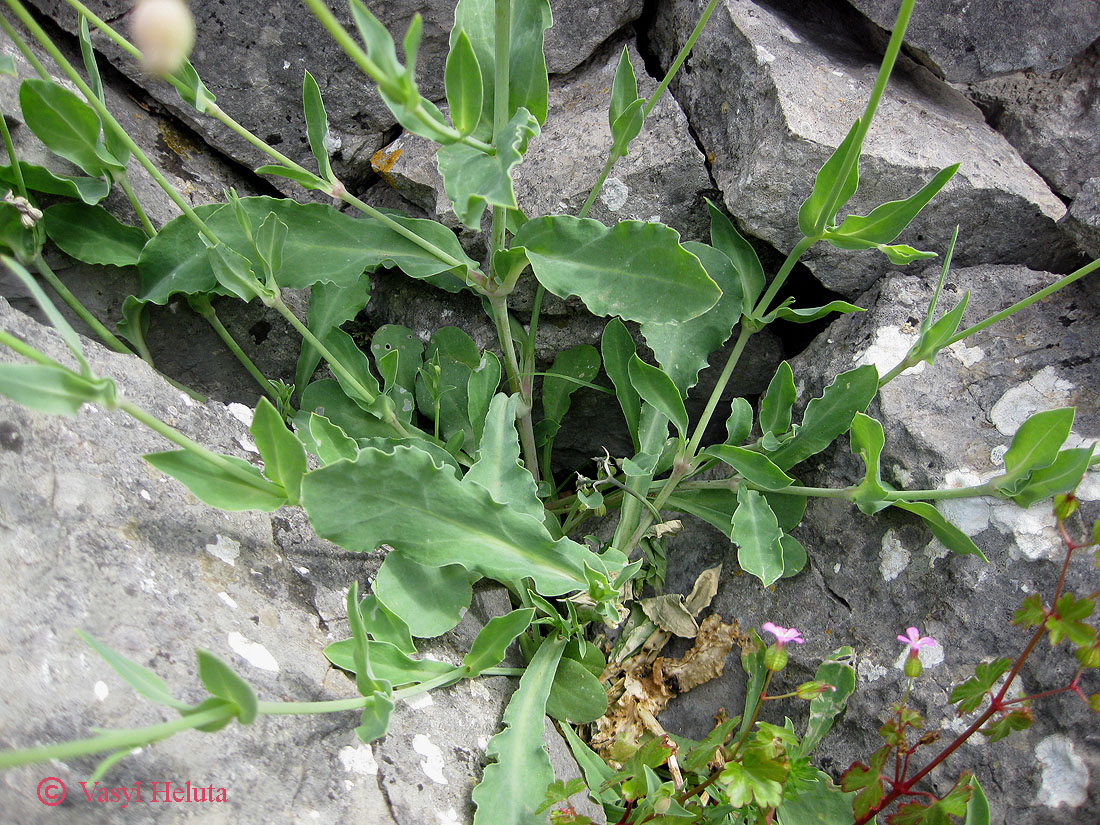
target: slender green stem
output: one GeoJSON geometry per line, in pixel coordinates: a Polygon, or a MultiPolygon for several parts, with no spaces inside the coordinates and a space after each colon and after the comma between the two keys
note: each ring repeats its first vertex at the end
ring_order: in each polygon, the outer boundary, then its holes
{"type": "Polygon", "coordinates": [[[584,218],[594,203],[612,168],[619,158],[616,154],[609,154],[609,155],[597,179],[586,200],[578,214],[578,218],[584,218]]]}
{"type": "Polygon", "coordinates": [[[222,323],[211,303],[209,295],[202,294],[189,298],[190,305],[198,314],[204,318],[227,347],[255,380],[261,388],[276,404],[280,403],[280,397],[276,390],[247,354],[243,350],[222,323]]]}
{"type": "Polygon", "coordinates": [[[531,418],[531,402],[530,393],[525,397],[523,392],[524,384],[521,377],[514,344],[511,334],[506,296],[488,296],[499,340],[505,359],[505,365],[511,391],[519,395],[523,408],[518,411],[517,417],[520,427],[520,434],[525,463],[537,483],[540,479],[540,471],[531,418]]]}
{"type": "Polygon", "coordinates": [[[766,291],[752,310],[751,315],[760,316],[766,313],[769,306],[802,255],[817,242],[818,238],[807,238],[803,237],[790,252],[766,291]]]}
{"type": "Polygon", "coordinates": [[[844,164],[830,189],[826,202],[826,207],[822,212],[816,227],[816,234],[820,237],[825,230],[826,224],[843,204],[839,203],[843,188],[854,165],[858,162],[859,150],[863,143],[883,94],[902,45],[904,37],[916,0],[903,0],[874,85],[854,140],[857,149],[846,158],[844,164]]]}
{"type": "Polygon", "coordinates": [[[138,161],[203,235],[216,244],[221,242],[142,150],[94,93],[79,74],[25,8],[19,0],[3,0],[85,97],[86,101],[97,113],[106,127],[114,128],[123,142],[138,161]]]}
{"type": "Polygon", "coordinates": [[[762,700],[766,698],[769,687],[775,672],[769,669],[766,674],[765,681],[748,723],[743,726],[743,732],[729,753],[728,761],[735,759],[740,750],[744,745],[752,731],[758,717],[763,704],[762,700]]]}
{"type": "Polygon", "coordinates": [[[646,531],[655,520],[653,513],[658,513],[675,490],[681,480],[688,474],[689,470],[687,466],[678,463],[673,470],[651,505],[647,506],[647,511],[640,516],[638,525],[629,539],[625,548],[620,548],[623,553],[630,554],[644,536],[646,531]]]}
{"type": "Polygon", "coordinates": [[[0,130],[16,184],[17,194],[25,199],[28,199],[28,193],[15,149],[5,117],[0,114],[0,130]]]}
{"type": "Polygon", "coordinates": [[[945,345],[949,346],[1000,321],[1048,296],[1058,290],[1073,283],[1100,268],[1100,259],[1097,259],[1011,306],[956,334],[945,345]]]}
{"type": "Polygon", "coordinates": [[[936,500],[989,496],[994,494],[996,490],[995,482],[999,481],[1004,477],[1000,477],[984,484],[974,486],[954,488],[923,490],[904,490],[887,492],[885,499],[889,501],[936,500]]]}
{"type": "Polygon", "coordinates": [[[54,367],[58,366],[58,362],[42,353],[15,336],[1,329],[0,330],[0,343],[8,347],[19,354],[41,365],[54,367]]]}
{"type": "Polygon", "coordinates": [[[133,208],[146,234],[149,238],[153,238],[157,233],[157,231],[151,222],[134,191],[128,174],[125,171],[113,179],[119,184],[133,208]]]}
{"type": "Polygon", "coordinates": [[[44,65],[30,49],[22,38],[11,25],[7,19],[0,15],[0,26],[11,39],[23,56],[32,66],[40,77],[45,80],[51,80],[50,75],[44,65]]]}
{"type": "Polygon", "coordinates": [[[62,282],[39,254],[35,258],[34,263],[36,270],[58,295],[87,326],[93,330],[96,334],[108,347],[117,352],[125,354],[133,354],[133,351],[105,327],[79,300],[62,282]]]}
{"type": "Polygon", "coordinates": [[[746,324],[742,323],[740,329],[738,338],[711,394],[688,444],[686,452],[690,460],[694,458],[707,428],[723,393],[736,367],[748,341],[753,333],[746,324]]]}
{"type": "Polygon", "coordinates": [[[654,93],[647,102],[643,115],[647,117],[655,107],[691,51],[695,43],[701,34],[708,20],[717,4],[717,0],[710,0],[691,34],[673,62],[665,76],[654,93]]]}
{"type": "Polygon", "coordinates": [[[906,370],[916,365],[920,361],[914,361],[908,356],[896,365],[885,375],[880,378],[879,383],[879,390],[903,373],[906,370]]]}
{"type": "Polygon", "coordinates": [[[86,739],[21,750],[0,753],[0,770],[21,765],[58,759],[67,759],[109,751],[142,746],[164,739],[182,731],[198,728],[225,720],[236,715],[235,705],[225,705],[146,727],[111,731],[86,739]]]}

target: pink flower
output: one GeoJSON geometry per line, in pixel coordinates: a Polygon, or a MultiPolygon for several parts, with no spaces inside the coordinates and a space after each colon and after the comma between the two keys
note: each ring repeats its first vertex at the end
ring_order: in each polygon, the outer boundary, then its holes
{"type": "Polygon", "coordinates": [[[918,628],[914,627],[909,627],[906,632],[906,636],[900,635],[897,636],[898,641],[908,645],[910,656],[917,656],[919,650],[924,647],[936,646],[937,642],[931,637],[921,637],[918,628]]]}
{"type": "Polygon", "coordinates": [[[767,632],[773,634],[776,638],[776,645],[781,648],[792,641],[801,645],[805,641],[802,637],[800,631],[794,628],[786,628],[778,626],[770,622],[765,622],[761,627],[767,632]]]}

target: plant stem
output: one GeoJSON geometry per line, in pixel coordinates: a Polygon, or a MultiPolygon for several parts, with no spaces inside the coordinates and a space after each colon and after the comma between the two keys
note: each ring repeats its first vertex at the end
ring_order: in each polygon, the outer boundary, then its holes
{"type": "Polygon", "coordinates": [[[193,310],[205,319],[222,341],[249,373],[257,382],[261,388],[276,404],[280,403],[280,397],[270,382],[259,369],[252,360],[243,350],[222,323],[211,303],[210,296],[206,294],[189,296],[188,301],[193,310]]]}
{"type": "Polygon", "coordinates": [[[584,218],[594,203],[612,168],[618,159],[618,156],[610,153],[595,183],[577,216],[579,218],[584,218]]]}
{"type": "MultiPolygon", "coordinates": [[[[28,199],[28,193],[19,163],[12,138],[5,118],[0,114],[0,130],[16,184],[17,194],[25,199],[28,199]]],[[[0,20],[4,20],[1,16],[0,20]]]]}
{"type": "Polygon", "coordinates": [[[742,322],[737,340],[711,394],[687,446],[687,456],[693,460],[715,410],[751,335],[754,333],[742,322]]]}
{"type": "Polygon", "coordinates": [[[133,351],[105,327],[77,298],[61,281],[45,261],[41,254],[35,257],[34,263],[36,270],[66,304],[110,349],[123,354],[132,355],[133,351]]]}
{"type": "Polygon", "coordinates": [[[703,30],[717,4],[717,0],[710,0],[691,34],[673,62],[665,76],[654,93],[647,102],[644,112],[644,118],[648,116],[659,101],[674,77],[686,59],[703,30]]]}
{"type": "Polygon", "coordinates": [[[132,206],[146,234],[149,238],[153,238],[157,232],[137,197],[134,191],[128,174],[125,171],[113,179],[119,184],[132,206]]]}
{"type": "Polygon", "coordinates": [[[506,296],[488,296],[499,341],[505,357],[505,365],[511,391],[520,395],[520,407],[517,411],[517,419],[525,463],[537,484],[541,477],[533,429],[530,384],[522,380],[510,328],[506,296]]]}
{"type": "Polygon", "coordinates": [[[818,238],[807,238],[803,237],[790,252],[766,291],[751,312],[752,316],[760,316],[764,314],[797,262],[805,252],[817,242],[818,238]]]}

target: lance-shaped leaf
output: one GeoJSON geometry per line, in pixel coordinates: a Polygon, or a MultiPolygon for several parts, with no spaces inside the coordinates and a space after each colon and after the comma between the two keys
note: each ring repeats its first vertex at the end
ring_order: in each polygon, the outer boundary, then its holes
{"type": "Polygon", "coordinates": [[[388,543],[419,564],[437,567],[458,563],[470,571],[504,582],[532,577],[540,594],[555,595],[588,588],[583,565],[603,569],[602,561],[584,547],[568,539],[552,540],[540,521],[497,503],[481,485],[461,482],[449,472],[440,472],[426,451],[398,445],[390,454],[374,448],[363,449],[354,462],[339,462],[308,474],[303,481],[303,504],[318,534],[350,550],[369,550],[388,543]]]}
{"type": "Polygon", "coordinates": [[[852,422],[850,430],[850,445],[853,453],[860,455],[865,465],[865,476],[853,493],[853,500],[863,512],[871,514],[887,506],[885,499],[886,491],[881,480],[880,458],[885,442],[883,427],[877,420],[858,412],[852,422]]]}
{"type": "Polygon", "coordinates": [[[939,351],[945,347],[954,335],[961,323],[962,317],[968,303],[970,294],[968,290],[958,304],[921,334],[911,351],[913,356],[932,363],[939,351]]]}
{"type": "Polygon", "coordinates": [[[1050,466],[1057,458],[1062,445],[1068,437],[1074,420],[1075,410],[1072,406],[1037,413],[1029,417],[1018,429],[1004,457],[1006,477],[998,483],[998,489],[1010,494],[1015,492],[1029,472],[1050,466]]]}
{"type": "Polygon", "coordinates": [[[486,669],[498,665],[504,658],[507,649],[516,638],[528,628],[534,616],[534,608],[524,608],[490,619],[478,634],[462,663],[467,678],[476,678],[486,669]]]}
{"type": "Polygon", "coordinates": [[[84,403],[106,404],[114,398],[114,385],[111,381],[109,391],[103,384],[103,379],[87,379],[59,365],[25,364],[0,364],[0,394],[22,405],[44,413],[75,416],[84,403]]]}
{"type": "Polygon", "coordinates": [[[164,680],[151,670],[136,663],[81,630],[77,629],[76,634],[91,647],[114,669],[117,674],[140,694],[153,702],[179,710],[189,707],[187,703],[180,701],[173,696],[164,680]]]}
{"type": "Polygon", "coordinates": [[[711,202],[707,200],[710,222],[710,236],[713,247],[725,254],[732,263],[742,286],[743,311],[750,312],[764,287],[765,277],[762,266],[754,249],[724,214],[711,202]]]}
{"type": "Polygon", "coordinates": [[[491,155],[462,143],[454,143],[441,147],[437,153],[437,164],[444,183],[444,187],[456,214],[465,225],[473,229],[479,229],[482,215],[487,205],[500,206],[512,209],[518,209],[511,175],[512,171],[522,160],[530,140],[540,133],[539,123],[527,109],[520,108],[498,135],[496,155],[491,155]]]}
{"type": "Polygon", "coordinates": [[[486,425],[486,421],[492,401],[496,394],[501,381],[502,367],[499,358],[490,351],[482,352],[480,361],[470,374],[467,384],[467,411],[470,423],[474,433],[474,442],[480,447],[486,425]]]}
{"type": "Polygon", "coordinates": [[[207,248],[208,260],[218,285],[227,292],[234,295],[247,303],[265,292],[265,289],[256,276],[249,260],[224,244],[220,243],[207,248]]]}
{"type": "Polygon", "coordinates": [[[788,578],[794,576],[804,568],[808,558],[805,547],[791,535],[783,534],[780,541],[783,565],[783,571],[782,578],[788,578]]]}
{"type": "Polygon", "coordinates": [[[876,245],[876,247],[887,256],[891,263],[898,265],[906,265],[914,261],[935,258],[937,253],[929,251],[922,251],[905,244],[896,244],[894,245],[876,245]]]}
{"type": "Polygon", "coordinates": [[[384,325],[375,332],[371,339],[370,348],[377,364],[384,357],[396,351],[398,357],[395,380],[397,384],[410,390],[414,389],[416,375],[422,364],[425,345],[410,328],[399,325],[384,325]]]}
{"type": "MultiPolygon", "coordinates": [[[[427,681],[446,673],[453,673],[456,669],[450,664],[430,659],[413,659],[389,642],[369,641],[368,645],[370,668],[374,678],[398,686],[427,681]]],[[[334,666],[355,674],[354,648],[355,640],[350,638],[335,642],[325,647],[324,654],[334,666]]]]}
{"type": "Polygon", "coordinates": [[[806,238],[818,238],[833,221],[838,210],[843,207],[856,191],[859,177],[858,166],[858,157],[862,147],[855,139],[860,129],[861,119],[857,118],[845,138],[822,167],[817,176],[811,194],[801,206],[798,215],[798,226],[806,238]],[[846,164],[853,155],[856,159],[843,182],[838,182],[846,164]],[[839,195],[830,204],[830,194],[836,188],[839,195]]]}
{"type": "Polygon", "coordinates": [[[689,420],[683,400],[677,387],[666,373],[658,368],[644,362],[634,354],[629,363],[628,369],[631,382],[641,398],[669,418],[682,438],[688,438],[689,420]]]}
{"type": "Polygon", "coordinates": [[[284,423],[282,417],[266,398],[261,398],[256,408],[250,430],[264,463],[264,471],[267,476],[285,489],[289,505],[299,503],[301,480],[307,470],[306,456],[304,447],[284,423]]]}
{"type": "Polygon", "coordinates": [[[552,635],[543,641],[524,674],[504,713],[502,730],[491,738],[485,754],[494,761],[485,768],[482,781],[473,791],[473,800],[477,808],[474,821],[475,825],[523,824],[536,822],[534,812],[542,801],[546,788],[553,779],[553,769],[542,743],[546,703],[566,642],[552,635]]]}
{"type": "MultiPolygon", "coordinates": [[[[553,23],[549,0],[513,0],[510,11],[508,120],[522,107],[532,113],[540,124],[545,122],[548,105],[548,79],[543,50],[544,32],[553,23]]],[[[455,22],[450,38],[452,49],[460,31],[465,32],[475,53],[482,77],[483,101],[480,120],[474,134],[484,140],[492,140],[494,122],[496,65],[494,0],[460,0],[455,10],[455,22]]]]}
{"type": "Polygon", "coordinates": [[[483,103],[483,79],[481,70],[469,38],[463,30],[459,29],[452,36],[452,41],[445,68],[445,88],[450,116],[453,124],[461,135],[472,134],[480,119],[483,103]]]}
{"type": "Polygon", "coordinates": [[[304,74],[303,89],[303,104],[307,128],[308,141],[313,155],[317,162],[320,176],[325,179],[332,179],[327,143],[329,128],[328,119],[319,87],[311,73],[307,70],[304,74]]]}
{"type": "Polygon", "coordinates": [[[605,326],[601,341],[601,350],[604,369],[614,385],[616,394],[636,450],[638,446],[638,430],[641,406],[641,400],[629,377],[629,364],[636,351],[634,342],[622,321],[617,318],[611,318],[605,326]]]}
{"type": "Polygon", "coordinates": [[[459,623],[472,598],[472,576],[462,565],[454,564],[439,567],[419,564],[399,549],[388,554],[379,571],[374,584],[374,591],[383,604],[407,624],[412,635],[419,638],[431,638],[446,632],[459,623]]]}
{"type": "Polygon", "coordinates": [[[661,366],[684,396],[697,382],[699,372],[708,366],[708,356],[727,341],[742,312],[741,282],[729,258],[713,247],[694,242],[688,242],[682,245],[698,258],[711,278],[723,292],[716,306],[695,318],[676,324],[642,324],[641,331],[661,366]]]}
{"type": "Polygon", "coordinates": [[[760,402],[759,424],[763,433],[769,432],[779,435],[784,433],[790,428],[792,407],[796,398],[796,391],[792,369],[787,361],[783,361],[779,366],[760,402]]]}
{"type": "Polygon", "coordinates": [[[709,276],[697,257],[679,245],[679,234],[663,224],[624,220],[610,229],[596,220],[560,215],[534,219],[524,225],[514,239],[514,245],[525,247],[535,275],[547,290],[562,298],[577,295],[593,313],[601,316],[614,315],[639,322],[670,323],[685,321],[702,314],[715,305],[720,297],[720,289],[709,276]]]}
{"type": "Polygon", "coordinates": [[[959,163],[945,168],[915,194],[904,200],[888,202],[878,207],[866,216],[848,215],[839,227],[827,232],[825,237],[832,245],[846,249],[860,249],[892,242],[912,221],[923,208],[950,180],[958,170],[959,163]]]}
{"type": "MultiPolygon", "coordinates": [[[[63,175],[51,171],[43,167],[20,161],[19,166],[25,184],[29,190],[79,199],[90,206],[98,203],[110,192],[110,185],[106,180],[88,177],[63,175]]],[[[10,188],[15,189],[17,181],[12,166],[0,166],[0,180],[10,188]]]]}
{"type": "Polygon", "coordinates": [[[289,227],[273,213],[268,213],[256,232],[255,237],[255,248],[264,266],[263,270],[273,282],[279,283],[281,279],[283,252],[289,232],[289,227]]]}
{"type": "Polygon", "coordinates": [[[717,458],[735,469],[745,479],[754,485],[767,490],[780,490],[794,483],[795,479],[786,474],[763,454],[728,444],[713,445],[705,450],[703,454],[717,458]]]}
{"type": "Polygon", "coordinates": [[[839,375],[823,392],[822,396],[811,400],[807,406],[801,425],[792,439],[770,455],[771,460],[782,469],[787,469],[824,449],[849,428],[856,413],[865,411],[868,405],[878,391],[878,375],[874,365],[865,365],[839,375]]]}
{"type": "Polygon", "coordinates": [[[255,718],[258,712],[258,701],[251,687],[222,660],[210,652],[201,649],[197,651],[199,677],[204,687],[213,695],[233,703],[238,708],[237,717],[240,724],[250,724],[255,718]]]}
{"type": "Polygon", "coordinates": [[[777,319],[799,324],[810,323],[821,319],[834,312],[845,314],[865,311],[861,308],[840,299],[823,306],[806,308],[796,308],[789,306],[782,306],[765,316],[763,320],[768,322],[777,319]]]}
{"type": "Polygon", "coordinates": [[[154,467],[184,484],[197,498],[217,508],[232,511],[253,509],[270,512],[286,504],[287,497],[282,487],[266,479],[257,468],[242,459],[223,455],[219,457],[223,463],[216,463],[189,450],[178,450],[143,455],[144,459],[154,467]]]}
{"type": "Polygon", "coordinates": [[[1061,451],[1053,463],[1049,466],[1031,473],[1024,487],[1011,498],[1022,507],[1029,507],[1036,502],[1054,495],[1072,490],[1079,484],[1091,461],[1095,445],[1084,448],[1075,448],[1061,451]]]}
{"type": "Polygon", "coordinates": [[[891,501],[892,506],[905,510],[921,517],[929,527],[937,539],[949,549],[957,553],[965,555],[976,555],[984,561],[989,562],[980,548],[964,533],[958,528],[947,520],[932,504],[916,501],[891,501]]]}
{"type": "Polygon", "coordinates": [[[774,582],[783,574],[783,561],[780,540],[782,534],[778,526],[777,518],[762,495],[742,485],[737,492],[738,506],[732,520],[731,539],[738,547],[738,562],[742,569],[756,576],[766,587],[774,582]]]}
{"type": "Polygon", "coordinates": [[[47,235],[63,252],[80,261],[95,265],[127,266],[136,265],[142,250],[148,238],[141,229],[123,224],[101,207],[77,203],[55,204],[43,211],[47,235]]]}
{"type": "MultiPolygon", "coordinates": [[[[331,330],[352,319],[365,307],[369,300],[370,278],[362,274],[358,280],[347,286],[322,281],[311,287],[306,321],[308,329],[322,342],[331,330]]],[[[305,387],[321,360],[321,354],[307,342],[303,340],[295,372],[295,383],[301,392],[305,387]]]]}
{"type": "Polygon", "coordinates": [[[507,396],[501,393],[496,395],[491,402],[479,446],[479,459],[466,473],[465,480],[479,485],[488,491],[494,500],[541,521],[545,513],[537,494],[537,488],[531,473],[519,464],[520,452],[518,435],[515,425],[518,396],[507,396]]]}
{"type": "Polygon", "coordinates": [[[802,756],[808,756],[817,746],[825,735],[831,728],[837,716],[844,708],[855,687],[854,651],[849,647],[842,647],[833,652],[828,658],[819,665],[814,680],[832,686],[833,690],[828,690],[811,700],[806,732],[796,752],[802,756]]]}
{"type": "Polygon", "coordinates": [[[753,419],[752,405],[745,399],[740,397],[732,400],[730,413],[726,422],[727,439],[726,443],[736,446],[741,444],[749,435],[752,429],[753,419]]]}
{"type": "Polygon", "coordinates": [[[421,412],[432,418],[436,418],[436,400],[438,396],[438,420],[441,436],[448,440],[462,431],[464,440],[472,446],[475,442],[475,433],[469,414],[469,383],[474,372],[482,363],[481,353],[474,341],[463,331],[455,327],[441,327],[432,335],[425,352],[425,362],[416,380],[416,400],[421,412]],[[436,366],[440,371],[435,374],[436,366]]]}
{"type": "Polygon", "coordinates": [[[109,170],[121,168],[121,164],[110,156],[106,150],[98,146],[102,123],[95,111],[75,94],[53,82],[36,78],[28,78],[20,85],[19,98],[24,121],[33,133],[54,153],[72,162],[88,175],[99,178],[109,170]]]}
{"type": "Polygon", "coordinates": [[[366,631],[373,641],[386,642],[393,645],[406,655],[414,655],[416,650],[409,627],[400,617],[384,605],[374,593],[362,598],[359,604],[359,609],[366,631]]]}
{"type": "Polygon", "coordinates": [[[209,109],[209,105],[216,101],[216,97],[204,84],[189,60],[184,60],[183,64],[176,70],[175,75],[182,82],[180,86],[176,86],[177,91],[182,99],[200,113],[206,113],[209,109]]]}

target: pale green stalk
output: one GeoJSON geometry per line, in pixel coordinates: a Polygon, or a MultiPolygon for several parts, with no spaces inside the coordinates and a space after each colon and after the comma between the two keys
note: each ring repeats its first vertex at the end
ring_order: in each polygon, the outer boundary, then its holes
{"type": "Polygon", "coordinates": [[[128,175],[125,171],[113,179],[119,184],[133,208],[138,218],[147,237],[152,238],[158,233],[136,195],[134,191],[128,175]]]}
{"type": "Polygon", "coordinates": [[[690,53],[717,4],[718,0],[710,0],[692,32],[670,67],[668,71],[656,90],[647,102],[644,112],[644,117],[648,116],[657,104],[678,71],[690,53]]]}
{"type": "Polygon", "coordinates": [[[279,404],[280,397],[276,390],[252,360],[243,350],[222,323],[211,303],[209,295],[203,295],[189,296],[189,303],[194,311],[203,317],[223,342],[274,403],[279,404]]]}
{"type": "Polygon", "coordinates": [[[35,256],[34,263],[36,270],[65,303],[108,347],[117,352],[132,355],[133,351],[105,327],[79,300],[65,285],[52,270],[45,261],[41,254],[35,256]]]}
{"type": "MultiPolygon", "coordinates": [[[[25,199],[28,199],[28,193],[15,150],[14,144],[5,118],[0,113],[0,131],[13,173],[16,183],[17,194],[25,199]]],[[[4,20],[1,16],[0,20],[4,20]]]]}

